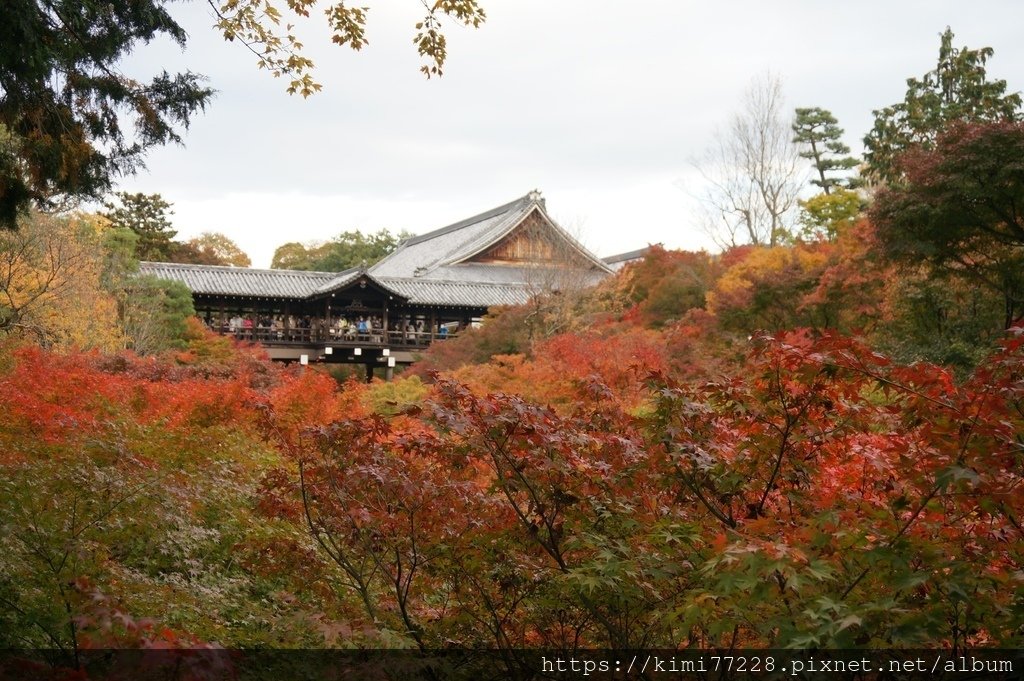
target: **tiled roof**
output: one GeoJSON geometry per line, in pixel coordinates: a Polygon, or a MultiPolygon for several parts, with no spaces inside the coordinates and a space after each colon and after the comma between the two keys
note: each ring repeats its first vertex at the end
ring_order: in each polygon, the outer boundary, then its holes
{"type": "Polygon", "coordinates": [[[390,277],[410,277],[419,276],[442,263],[450,261],[464,251],[471,250],[474,244],[492,242],[496,235],[505,233],[524,219],[535,204],[528,195],[507,204],[473,217],[434,231],[405,240],[393,253],[370,269],[374,275],[390,277]]]}
{"type": "Polygon", "coordinates": [[[643,260],[651,250],[652,245],[644,248],[628,252],[605,257],[603,260],[609,267],[613,271],[618,272],[625,268],[628,264],[643,260]]]}
{"type": "MultiPolygon", "coordinates": [[[[595,269],[605,272],[609,271],[606,265],[590,253],[563,230],[547,215],[544,202],[539,192],[533,191],[509,203],[437,230],[405,240],[392,254],[370,268],[369,273],[379,277],[405,277],[430,278],[442,280],[462,279],[453,268],[463,265],[463,261],[494,245],[511,232],[532,213],[537,212],[563,240],[588,260],[595,269]]],[[[509,268],[504,265],[491,265],[478,272],[486,277],[477,281],[489,281],[493,278],[505,276],[502,270],[524,268],[509,268]]]]}
{"type": "Polygon", "coordinates": [[[307,299],[325,295],[349,285],[361,277],[366,277],[412,304],[482,308],[525,303],[533,293],[575,285],[594,285],[610,271],[607,265],[591,254],[548,217],[540,193],[532,192],[514,201],[463,221],[404,241],[395,252],[368,270],[354,268],[338,273],[283,270],[260,270],[230,267],[148,262],[141,263],[139,273],[182,282],[196,294],[307,299]],[[534,212],[593,266],[589,269],[553,269],[540,266],[462,262],[501,240],[534,212]]]}
{"type": "Polygon", "coordinates": [[[337,273],[284,270],[266,270],[220,266],[198,265],[156,262],[141,262],[140,274],[184,283],[192,292],[197,294],[300,298],[309,297],[341,275],[337,273]]]}
{"type": "Polygon", "coordinates": [[[528,287],[520,285],[505,285],[456,281],[445,281],[404,278],[381,278],[377,281],[408,299],[410,304],[485,308],[500,305],[517,305],[529,301],[531,291],[528,287]]]}
{"type": "Polygon", "coordinates": [[[617,263],[641,259],[647,255],[653,246],[648,246],[643,248],[628,252],[607,256],[602,259],[606,264],[613,265],[617,263]]]}
{"type": "Polygon", "coordinates": [[[328,293],[337,289],[342,288],[358,278],[365,270],[357,267],[335,274],[327,281],[317,288],[315,293],[320,294],[328,293]]]}
{"type": "Polygon", "coordinates": [[[455,281],[421,280],[406,278],[373,277],[358,269],[335,273],[282,270],[255,270],[231,267],[151,262],[140,263],[140,274],[184,283],[194,294],[271,297],[302,299],[324,295],[355,281],[362,274],[399,297],[408,299],[410,304],[480,307],[521,304],[527,301],[532,290],[528,285],[455,281]]]}

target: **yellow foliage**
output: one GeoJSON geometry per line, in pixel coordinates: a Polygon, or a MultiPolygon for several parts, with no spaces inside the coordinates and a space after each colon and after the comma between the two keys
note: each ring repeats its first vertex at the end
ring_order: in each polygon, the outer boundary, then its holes
{"type": "Polygon", "coordinates": [[[758,283],[774,279],[783,274],[818,272],[828,262],[828,254],[818,249],[811,250],[800,247],[780,246],[776,247],[756,247],[744,259],[727,270],[717,282],[715,288],[708,295],[708,308],[714,313],[724,305],[738,302],[741,297],[751,292],[758,283]]]}
{"type": "MultiPolygon", "coordinates": [[[[318,0],[287,0],[289,13],[284,12],[272,0],[221,0],[215,6],[217,18],[214,26],[228,42],[239,41],[257,56],[257,67],[268,70],[274,77],[287,77],[289,94],[299,94],[305,98],[321,90],[321,85],[312,76],[314,62],[304,55],[304,47],[290,19],[307,19],[318,0]]],[[[467,26],[479,27],[487,16],[476,0],[444,0],[444,2],[422,3],[428,12],[423,20],[416,24],[417,33],[413,41],[419,54],[428,60],[420,69],[426,76],[440,75],[447,56],[445,35],[440,31],[441,19],[445,16],[467,26]]],[[[343,1],[328,5],[324,10],[333,43],[358,51],[368,43],[365,33],[368,7],[348,6],[343,1]]]]}
{"type": "Polygon", "coordinates": [[[417,375],[407,377],[402,377],[390,382],[376,382],[368,386],[362,396],[362,402],[369,411],[382,415],[395,415],[407,408],[420,403],[430,390],[417,375]]]}
{"type": "Polygon", "coordinates": [[[124,336],[118,321],[116,299],[102,287],[103,250],[101,243],[102,221],[94,216],[78,215],[64,218],[35,214],[21,223],[18,230],[0,234],[0,333],[26,337],[57,348],[77,348],[111,351],[124,347],[124,336]]]}
{"type": "Polygon", "coordinates": [[[813,292],[822,273],[828,265],[832,249],[829,243],[799,244],[794,246],[758,247],[750,249],[743,258],[728,268],[707,296],[707,310],[724,320],[734,318],[743,320],[742,326],[746,331],[755,328],[781,328],[813,324],[813,320],[804,317],[804,299],[813,292]]]}

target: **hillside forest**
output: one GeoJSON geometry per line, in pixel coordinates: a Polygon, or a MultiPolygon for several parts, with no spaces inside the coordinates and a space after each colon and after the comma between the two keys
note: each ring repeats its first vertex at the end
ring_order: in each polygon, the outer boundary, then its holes
{"type": "Polygon", "coordinates": [[[815,192],[801,196],[798,223],[771,219],[770,205],[729,215],[732,241],[716,254],[657,248],[594,288],[540,295],[523,307],[493,309],[481,327],[433,345],[421,360],[390,382],[365,383],[319,367],[270,363],[259,347],[215,335],[193,316],[188,289],[136,274],[143,234],[105,214],[32,212],[0,237],[0,648],[52,648],[71,660],[88,648],[164,647],[498,649],[511,674],[520,649],[755,647],[1022,647],[1024,638],[1024,137],[1020,98],[984,73],[990,50],[955,49],[947,32],[935,71],[908,81],[907,100],[877,112],[864,160],[849,162],[836,121],[823,109],[800,109],[787,139],[814,167],[815,192]]]}

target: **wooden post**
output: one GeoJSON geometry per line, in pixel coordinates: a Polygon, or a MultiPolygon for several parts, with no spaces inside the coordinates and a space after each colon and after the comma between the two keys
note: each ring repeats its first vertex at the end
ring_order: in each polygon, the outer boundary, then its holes
{"type": "Polygon", "coordinates": [[[331,313],[330,297],[325,298],[325,317],[321,329],[322,336],[321,341],[327,343],[330,337],[331,313]]]}

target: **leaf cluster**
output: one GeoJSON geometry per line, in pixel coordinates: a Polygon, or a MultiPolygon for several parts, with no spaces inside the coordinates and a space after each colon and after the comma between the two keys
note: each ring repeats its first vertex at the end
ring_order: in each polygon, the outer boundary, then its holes
{"type": "Polygon", "coordinates": [[[954,123],[938,136],[933,145],[915,147],[901,155],[899,166],[903,180],[880,193],[871,211],[872,220],[877,225],[882,253],[894,261],[915,266],[927,263],[940,275],[947,274],[964,277],[999,295],[1004,301],[1004,328],[1008,327],[1024,313],[1024,223],[1020,211],[1024,195],[1024,166],[1020,163],[1024,149],[1024,123],[1006,121],[985,124],[954,123]]]}
{"type": "MultiPolygon", "coordinates": [[[[275,77],[288,78],[287,92],[308,97],[323,88],[313,77],[314,62],[303,54],[304,44],[299,40],[294,24],[287,22],[282,26],[285,12],[280,5],[269,0],[223,0],[217,3],[209,0],[217,15],[216,27],[228,41],[239,41],[256,56],[259,68],[266,69],[275,77]]],[[[478,27],[486,20],[486,14],[475,0],[438,0],[432,4],[423,2],[428,14],[415,26],[417,33],[414,40],[418,53],[427,60],[420,70],[428,77],[441,74],[447,55],[447,42],[442,27],[442,18],[447,16],[466,26],[478,27]]],[[[323,12],[332,34],[332,43],[359,51],[367,45],[366,26],[370,8],[351,6],[342,1],[326,6],[323,12]]],[[[307,19],[318,0],[288,0],[286,9],[298,19],[307,19]]]]}
{"type": "Polygon", "coordinates": [[[908,78],[904,101],[876,111],[874,126],[864,139],[866,149],[865,158],[868,173],[877,180],[890,183],[902,177],[898,160],[901,154],[913,147],[932,148],[939,134],[952,122],[987,123],[1019,120],[1022,101],[1019,93],[1008,93],[1006,80],[989,80],[987,73],[987,62],[995,52],[989,47],[975,49],[953,47],[954,33],[947,27],[941,38],[937,66],[920,78],[908,78]]]}
{"type": "Polygon", "coordinates": [[[57,1],[15,0],[5,4],[0,34],[0,227],[13,229],[17,215],[31,204],[51,205],[62,196],[98,199],[108,191],[115,177],[137,171],[148,148],[181,141],[179,130],[188,127],[191,116],[205,107],[213,93],[196,73],[157,74],[148,82],[141,82],[119,72],[116,65],[138,45],[165,36],[184,46],[186,34],[167,12],[163,0],[108,4],[57,1]]]}

